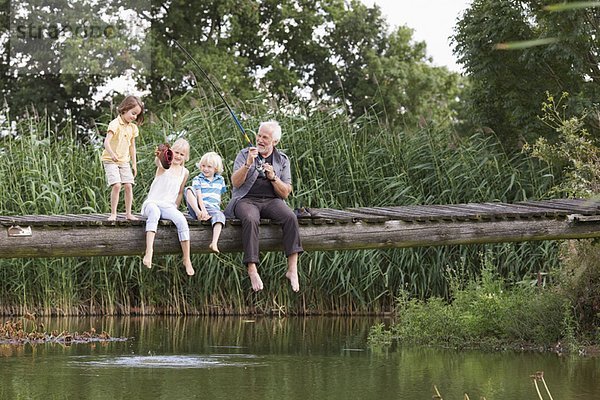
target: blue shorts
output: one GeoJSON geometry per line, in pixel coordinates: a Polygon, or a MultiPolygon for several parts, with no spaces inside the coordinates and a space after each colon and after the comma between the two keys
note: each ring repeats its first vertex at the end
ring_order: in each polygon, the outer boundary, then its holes
{"type": "MultiPolygon", "coordinates": [[[[216,223],[222,223],[224,226],[226,219],[224,213],[219,209],[209,204],[204,203],[209,215],[211,216],[211,224],[213,225],[216,223]]],[[[193,209],[190,205],[186,197],[186,203],[190,217],[195,220],[197,220],[197,215],[193,209]]],[[[189,188],[194,195],[196,199],[196,194],[193,189],[189,188]]]]}

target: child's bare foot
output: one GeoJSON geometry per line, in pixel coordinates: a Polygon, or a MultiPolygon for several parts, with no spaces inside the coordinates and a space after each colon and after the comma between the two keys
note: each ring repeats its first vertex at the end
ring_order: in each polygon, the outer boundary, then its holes
{"type": "Polygon", "coordinates": [[[290,271],[286,272],[286,278],[289,279],[292,289],[294,292],[298,292],[300,288],[299,287],[299,282],[298,275],[296,271],[290,271]]]}
{"type": "Polygon", "coordinates": [[[190,260],[187,260],[183,262],[186,270],[186,272],[189,276],[193,276],[195,273],[195,271],[190,260]]]}
{"type": "Polygon", "coordinates": [[[211,250],[212,251],[216,253],[220,253],[220,252],[216,243],[211,243],[210,242],[209,247],[211,250]]]}
{"type": "Polygon", "coordinates": [[[107,221],[116,221],[117,217],[117,214],[113,214],[111,213],[109,217],[108,216],[107,221]]]}
{"type": "Polygon", "coordinates": [[[126,214],[126,219],[131,221],[135,221],[139,219],[134,215],[132,214],[126,214]]]}
{"type": "Polygon", "coordinates": [[[258,291],[263,290],[263,283],[258,273],[259,272],[254,271],[250,272],[250,270],[248,273],[251,280],[252,285],[252,289],[257,292],[258,291]]]}
{"type": "Polygon", "coordinates": [[[148,269],[152,268],[152,264],[153,252],[151,251],[146,251],[143,258],[143,265],[145,265],[148,269]]]}

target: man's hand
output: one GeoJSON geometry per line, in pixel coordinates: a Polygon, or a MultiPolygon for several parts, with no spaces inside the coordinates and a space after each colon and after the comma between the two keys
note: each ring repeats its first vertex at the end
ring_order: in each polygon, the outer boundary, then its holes
{"type": "Polygon", "coordinates": [[[275,178],[274,168],[271,164],[267,163],[264,163],[263,166],[265,172],[266,178],[270,180],[274,180],[275,178]]]}
{"type": "Polygon", "coordinates": [[[246,165],[251,165],[255,162],[254,161],[258,155],[258,148],[256,147],[250,147],[249,150],[246,162],[246,165]]]}

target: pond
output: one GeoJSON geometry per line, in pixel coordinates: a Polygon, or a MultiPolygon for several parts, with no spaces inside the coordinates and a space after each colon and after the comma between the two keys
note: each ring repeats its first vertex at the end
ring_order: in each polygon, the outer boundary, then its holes
{"type": "Polygon", "coordinates": [[[600,362],[598,358],[576,356],[562,357],[553,353],[521,352],[488,353],[476,351],[461,351],[416,347],[395,347],[391,349],[370,349],[366,343],[369,328],[381,319],[324,317],[305,318],[191,317],[130,317],[124,318],[55,319],[45,321],[46,330],[86,331],[92,328],[129,340],[91,343],[19,345],[0,344],[0,399],[242,399],[247,400],[304,399],[431,399],[436,385],[445,400],[463,399],[466,392],[471,399],[539,399],[531,375],[542,370],[553,399],[583,399],[600,398],[600,362]]]}

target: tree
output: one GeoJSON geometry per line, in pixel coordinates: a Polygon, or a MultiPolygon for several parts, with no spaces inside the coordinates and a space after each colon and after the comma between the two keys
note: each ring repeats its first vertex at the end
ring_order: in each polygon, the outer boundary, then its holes
{"type": "Polygon", "coordinates": [[[87,0],[63,1],[26,0],[12,3],[5,0],[0,0],[0,14],[3,34],[0,43],[3,52],[0,68],[3,78],[0,82],[0,92],[10,111],[12,118],[19,117],[31,111],[39,113],[47,112],[49,118],[58,123],[72,117],[75,123],[90,127],[100,112],[92,99],[98,88],[111,77],[118,76],[130,71],[134,74],[143,74],[150,59],[144,32],[134,30],[137,26],[132,18],[132,10],[142,8],[143,4],[129,0],[114,0],[106,3],[87,0]]]}
{"type": "Polygon", "coordinates": [[[162,101],[169,96],[177,95],[189,90],[190,80],[186,77],[194,68],[179,68],[186,62],[180,53],[173,50],[173,37],[192,53],[212,78],[229,97],[242,100],[252,98],[260,92],[281,102],[311,100],[316,103],[343,103],[351,115],[358,116],[370,110],[385,114],[389,121],[415,122],[421,116],[432,117],[432,108],[449,107],[456,95],[458,76],[442,68],[433,68],[426,56],[424,42],[412,42],[412,30],[402,27],[390,34],[378,7],[369,8],[357,0],[348,2],[341,0],[260,0],[237,2],[204,0],[188,4],[184,9],[182,0],[155,6],[154,15],[160,15],[152,26],[156,46],[151,87],[156,100],[162,101]]]}
{"type": "MultiPolygon", "coordinates": [[[[590,9],[557,13],[548,12],[543,6],[551,2],[538,0],[474,0],[470,7],[458,22],[454,36],[455,50],[470,79],[469,89],[465,96],[466,107],[472,123],[477,126],[491,128],[510,147],[543,135],[551,136],[555,134],[537,119],[547,92],[556,95],[565,92],[571,93],[572,102],[569,108],[575,114],[581,113],[583,109],[594,106],[593,99],[597,99],[600,62],[597,43],[597,33],[599,17],[597,9],[590,9]],[[502,43],[530,40],[549,37],[557,38],[557,42],[541,46],[527,46],[512,50],[500,50],[502,43]]],[[[599,133],[596,125],[595,136],[599,133]]]]}
{"type": "MultiPolygon", "coordinates": [[[[146,102],[150,110],[165,101],[182,98],[191,90],[204,90],[207,95],[214,96],[212,89],[174,42],[180,43],[202,67],[232,104],[262,97],[280,102],[307,102],[343,104],[351,116],[358,116],[372,109],[385,116],[389,122],[413,123],[419,119],[448,114],[456,95],[458,76],[442,68],[433,68],[426,55],[424,43],[412,41],[412,31],[404,26],[390,33],[378,7],[368,7],[357,0],[199,0],[191,2],[186,0],[156,1],[146,3],[123,0],[96,2],[91,0],[61,1],[25,0],[18,5],[31,11],[17,26],[27,27],[33,15],[35,26],[42,25],[44,35],[56,28],[58,33],[35,51],[34,58],[27,59],[27,46],[10,55],[4,42],[5,57],[0,67],[8,79],[1,82],[0,87],[14,116],[29,106],[47,110],[59,120],[73,114],[81,124],[90,123],[100,112],[91,97],[96,94],[100,85],[117,76],[126,75],[136,80],[137,87],[149,91],[146,102]],[[80,31],[103,25],[114,26],[117,33],[94,41],[80,31]],[[135,21],[141,33],[129,29],[135,21]],[[70,32],[65,32],[65,22],[71,25],[70,32]]],[[[20,18],[20,13],[10,9],[6,0],[0,0],[1,22],[9,27],[10,21],[20,18]]],[[[8,40],[21,39],[9,30],[8,40]]],[[[103,100],[110,102],[111,92],[103,100]]]]}
{"type": "Polygon", "coordinates": [[[203,76],[196,76],[197,73],[183,54],[174,44],[173,39],[177,40],[193,56],[224,92],[234,98],[248,99],[255,95],[253,84],[252,70],[261,64],[250,65],[251,60],[258,64],[261,60],[259,56],[259,36],[258,2],[252,0],[240,2],[230,0],[224,1],[202,0],[191,2],[183,0],[176,0],[171,2],[154,2],[152,12],[152,29],[153,49],[152,72],[147,81],[154,102],[161,102],[186,92],[199,81],[202,88],[203,76]]]}

